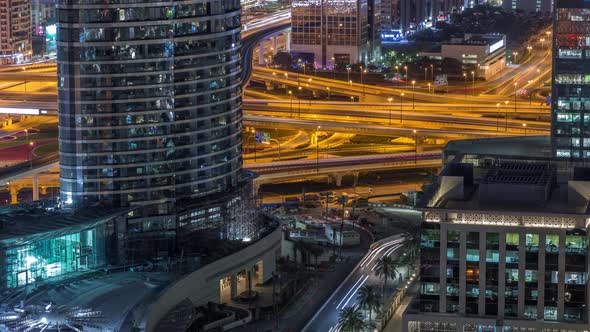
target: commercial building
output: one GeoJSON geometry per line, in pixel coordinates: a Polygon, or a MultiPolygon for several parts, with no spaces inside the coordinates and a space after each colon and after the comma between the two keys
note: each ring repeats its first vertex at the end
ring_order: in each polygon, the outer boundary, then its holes
{"type": "Polygon", "coordinates": [[[552,160],[549,137],[527,137],[460,141],[450,142],[443,153],[443,170],[435,183],[431,183],[419,208],[422,212],[420,292],[404,313],[404,331],[477,331],[580,332],[588,330],[588,221],[590,217],[590,169],[552,160]]]}
{"type": "Polygon", "coordinates": [[[191,251],[181,245],[205,245],[194,236],[217,237],[233,240],[251,238],[255,233],[256,214],[250,185],[253,175],[242,170],[242,136],[240,40],[240,0],[230,0],[171,5],[157,2],[109,3],[97,10],[96,5],[75,1],[59,3],[58,64],[60,171],[61,200],[73,208],[100,206],[106,208],[133,207],[127,226],[129,251],[137,255],[161,257],[191,251]],[[179,229],[194,229],[193,235],[178,236],[179,229]]]}
{"type": "Polygon", "coordinates": [[[553,1],[549,0],[502,0],[502,6],[505,10],[510,11],[521,10],[527,13],[533,13],[537,12],[542,13],[548,13],[552,12],[553,1]]]}
{"type": "Polygon", "coordinates": [[[449,58],[457,60],[461,66],[461,70],[464,71],[469,78],[473,78],[471,74],[472,71],[475,79],[479,78],[488,79],[506,68],[507,63],[506,56],[506,36],[497,34],[465,34],[463,38],[454,38],[447,42],[442,44],[439,51],[429,52],[422,52],[417,55],[437,61],[441,61],[445,58],[449,58]]]}
{"type": "Polygon", "coordinates": [[[20,63],[31,59],[32,53],[31,18],[31,6],[29,1],[25,0],[19,0],[15,1],[7,0],[2,0],[0,3],[0,65],[20,63]]]}
{"type": "Polygon", "coordinates": [[[343,70],[346,65],[358,63],[368,63],[374,59],[374,53],[378,48],[380,38],[379,29],[375,27],[369,27],[369,21],[380,25],[381,18],[380,0],[292,0],[292,18],[291,51],[296,54],[306,54],[313,55],[314,65],[318,68],[331,68],[335,66],[343,70]]]}
{"type": "Polygon", "coordinates": [[[582,1],[556,0],[555,4],[553,34],[553,55],[551,104],[552,114],[552,125],[551,132],[553,153],[555,157],[563,159],[590,159],[590,77],[586,68],[590,62],[589,54],[586,48],[590,26],[590,3],[582,1]]]}

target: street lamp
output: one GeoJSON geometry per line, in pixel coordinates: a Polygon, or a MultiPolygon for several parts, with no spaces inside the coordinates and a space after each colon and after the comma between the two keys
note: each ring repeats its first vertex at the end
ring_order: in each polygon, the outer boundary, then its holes
{"type": "Polygon", "coordinates": [[[289,90],[288,93],[290,97],[290,117],[293,117],[293,110],[292,99],[293,95],[291,90],[289,90]]]}
{"type": "Polygon", "coordinates": [[[475,90],[475,72],[473,71],[471,71],[472,79],[472,94],[474,94],[475,90]]]}
{"type": "Polygon", "coordinates": [[[405,73],[405,79],[407,83],[408,77],[408,69],[407,64],[405,67],[404,65],[405,73]]]}
{"type": "Polygon", "coordinates": [[[430,82],[427,84],[428,88],[428,92],[430,93],[431,83],[430,82]]]}
{"type": "Polygon", "coordinates": [[[301,98],[302,88],[300,85],[298,88],[299,93],[298,91],[298,116],[300,119],[301,115],[301,98]]]}
{"type": "Polygon", "coordinates": [[[32,142],[29,142],[30,150],[30,169],[34,168],[33,167],[33,156],[34,142],[30,141],[32,142]]]}
{"type": "Polygon", "coordinates": [[[330,87],[326,87],[326,88],[328,92],[328,100],[330,100],[331,96],[330,91],[330,87]]]}
{"type": "Polygon", "coordinates": [[[400,95],[400,124],[404,123],[403,122],[403,100],[404,94],[403,91],[400,95]]]}
{"type": "Polygon", "coordinates": [[[416,82],[414,80],[410,83],[412,83],[412,95],[413,109],[415,109],[415,84],[416,82]]]}
{"type": "Polygon", "coordinates": [[[392,117],[391,108],[391,104],[393,100],[393,98],[391,97],[387,99],[389,100],[388,101],[390,105],[388,109],[389,109],[389,125],[391,126],[392,117]]]}
{"type": "Polygon", "coordinates": [[[465,73],[463,73],[464,81],[464,89],[465,99],[467,99],[467,80],[466,82],[467,78],[467,74],[465,73]]]}
{"type": "Polygon", "coordinates": [[[347,79],[349,82],[353,82],[350,80],[350,73],[351,69],[349,66],[347,69],[346,67],[347,75],[347,79]]]}
{"type": "Polygon", "coordinates": [[[424,71],[424,80],[426,83],[428,79],[427,78],[427,69],[425,66],[424,71]]]}
{"type": "Polygon", "coordinates": [[[524,129],[524,133],[526,137],[527,135],[527,127],[526,123],[523,123],[522,126],[524,129]]]}

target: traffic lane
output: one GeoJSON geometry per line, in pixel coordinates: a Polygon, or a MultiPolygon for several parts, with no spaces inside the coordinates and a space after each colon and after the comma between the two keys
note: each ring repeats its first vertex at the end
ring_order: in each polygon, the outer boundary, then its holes
{"type": "Polygon", "coordinates": [[[348,278],[341,284],[324,305],[306,326],[303,331],[327,331],[334,330],[338,322],[339,314],[342,308],[356,304],[357,291],[369,281],[372,284],[377,280],[370,275],[374,274],[374,268],[377,261],[385,255],[389,255],[393,252],[401,247],[403,240],[400,236],[400,238],[383,244],[378,247],[371,250],[355,268],[348,278]]]}

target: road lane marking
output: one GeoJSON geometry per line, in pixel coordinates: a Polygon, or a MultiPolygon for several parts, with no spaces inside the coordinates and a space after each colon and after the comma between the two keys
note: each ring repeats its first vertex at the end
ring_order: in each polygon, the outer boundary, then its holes
{"type": "Polygon", "coordinates": [[[362,274],[361,276],[353,285],[349,290],[344,296],[337,306],[336,305],[336,309],[338,309],[342,303],[346,298],[349,294],[355,287],[363,278],[362,274]]]}
{"type": "Polygon", "coordinates": [[[363,281],[355,290],[350,296],[342,308],[346,307],[350,301],[356,294],[357,292],[363,285],[367,280],[369,277],[369,275],[366,275],[363,281]]]}

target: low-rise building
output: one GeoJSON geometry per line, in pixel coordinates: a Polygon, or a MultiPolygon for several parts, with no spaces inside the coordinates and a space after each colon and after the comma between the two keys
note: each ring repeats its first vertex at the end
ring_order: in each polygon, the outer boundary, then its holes
{"type": "Polygon", "coordinates": [[[432,52],[419,52],[418,56],[427,58],[437,61],[441,61],[445,58],[449,58],[457,60],[461,65],[462,69],[466,74],[468,78],[479,78],[488,79],[493,76],[502,71],[507,65],[506,56],[506,36],[499,34],[465,34],[463,38],[454,38],[449,41],[442,44],[439,50],[432,52]],[[470,74],[474,71],[474,77],[470,74]]]}
{"type": "Polygon", "coordinates": [[[343,247],[359,245],[360,243],[360,234],[351,226],[339,223],[324,224],[325,233],[326,237],[330,243],[343,247]]]}

